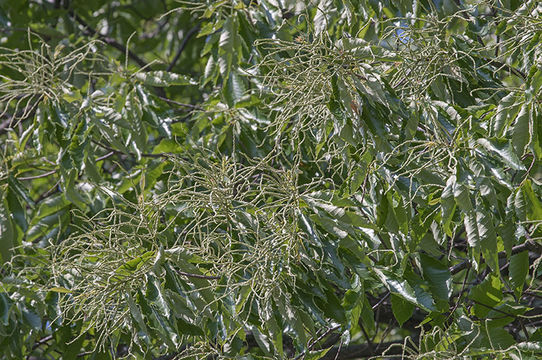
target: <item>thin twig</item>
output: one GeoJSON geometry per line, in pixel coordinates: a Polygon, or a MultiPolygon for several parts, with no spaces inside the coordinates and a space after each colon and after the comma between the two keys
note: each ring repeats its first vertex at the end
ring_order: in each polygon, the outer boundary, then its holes
{"type": "Polygon", "coordinates": [[[165,97],[159,96],[158,97],[158,98],[171,104],[172,104],[183,107],[191,108],[191,109],[203,111],[204,109],[196,105],[189,104],[185,103],[178,102],[165,97]]]}
{"type": "Polygon", "coordinates": [[[460,303],[461,297],[465,289],[466,284],[470,270],[470,266],[466,271],[465,276],[462,285],[461,291],[459,293],[458,298],[455,304],[453,309],[450,312],[450,316],[449,314],[448,318],[452,316],[455,311],[458,307],[460,303]]]}
{"type": "MultiPolygon", "coordinates": [[[[128,155],[136,157],[137,155],[134,153],[128,152],[124,152],[113,148],[107,145],[94,140],[91,140],[93,143],[111,152],[119,154],[128,155]]],[[[154,154],[146,153],[142,153],[139,155],[143,157],[156,158],[169,158],[174,154],[170,153],[160,153],[154,154]]]]}
{"type": "MultiPolygon", "coordinates": [[[[524,243],[516,246],[512,248],[511,254],[514,255],[521,252],[526,251],[530,251],[534,252],[538,254],[542,254],[542,245],[538,244],[531,240],[529,240],[524,243]]],[[[464,260],[464,261],[449,268],[450,274],[454,275],[467,268],[471,266],[471,260],[464,260]]],[[[502,252],[498,253],[498,258],[506,258],[507,256],[506,252],[502,252]]]]}
{"type": "Polygon", "coordinates": [[[390,295],[390,292],[388,291],[372,308],[373,311],[377,309],[390,295]]]}
{"type": "Polygon", "coordinates": [[[200,24],[198,24],[188,31],[184,37],[180,47],[177,52],[173,59],[167,68],[167,72],[171,71],[180,57],[185,48],[187,44],[189,39],[198,32],[200,28],[200,24]]]}
{"type": "Polygon", "coordinates": [[[31,180],[48,177],[49,176],[54,174],[58,171],[56,169],[48,172],[33,176],[24,177],[20,177],[16,179],[23,181],[27,180],[31,180]]]}
{"type": "Polygon", "coordinates": [[[505,68],[511,73],[521,78],[525,81],[527,80],[527,75],[522,71],[512,66],[496,60],[490,59],[485,59],[483,60],[487,61],[488,65],[494,64],[496,66],[500,68],[505,68]]]}
{"type": "Polygon", "coordinates": [[[43,95],[40,95],[36,102],[27,106],[17,114],[13,114],[12,116],[0,123],[0,135],[6,132],[12,128],[13,122],[15,119],[19,119],[18,121],[19,125],[21,122],[31,118],[36,110],[38,105],[43,98],[43,95]],[[24,118],[19,118],[24,115],[24,118]]]}
{"type": "Polygon", "coordinates": [[[340,328],[340,325],[336,325],[336,326],[330,328],[325,332],[321,335],[308,346],[307,349],[306,349],[293,359],[296,360],[297,360],[301,358],[309,351],[322,339],[333,331],[338,330],[336,329],[340,328]]]}
{"type": "Polygon", "coordinates": [[[44,344],[53,338],[53,337],[51,334],[40,339],[33,344],[32,348],[33,350],[40,346],[44,344]]]}
{"type": "Polygon", "coordinates": [[[110,152],[102,156],[97,158],[95,161],[98,162],[106,159],[110,157],[116,153],[114,151],[110,151],[110,152]]]}
{"type": "Polygon", "coordinates": [[[122,52],[125,53],[141,67],[148,67],[147,63],[134,53],[123,45],[114,39],[109,37],[102,34],[92,27],[83,19],[72,10],[69,11],[70,16],[86,29],[86,32],[91,35],[96,35],[100,40],[122,52]]]}
{"type": "Polygon", "coordinates": [[[367,345],[368,345],[370,351],[373,352],[374,352],[373,344],[369,336],[369,335],[365,329],[361,321],[359,323],[360,328],[362,331],[363,335],[367,341],[367,345]]]}
{"type": "Polygon", "coordinates": [[[356,359],[370,357],[378,357],[383,355],[384,353],[391,358],[397,358],[393,355],[401,355],[403,352],[403,339],[398,341],[394,341],[382,343],[372,351],[369,348],[367,344],[355,344],[347,346],[337,347],[332,348],[328,353],[321,358],[321,360],[334,360],[340,349],[340,354],[336,359],[356,359]]]}
{"type": "MultiPolygon", "coordinates": [[[[70,10],[69,13],[71,17],[86,29],[87,34],[96,36],[102,41],[116,49],[125,54],[131,59],[137,63],[144,71],[148,71],[152,70],[149,63],[148,63],[142,59],[126,47],[114,39],[102,34],[92,27],[83,19],[79,15],[75,14],[73,10],[70,10]]],[[[155,87],[155,92],[160,96],[166,97],[165,89],[159,87],[155,87]]]]}
{"type": "Polygon", "coordinates": [[[58,180],[51,188],[44,193],[39,196],[35,201],[35,205],[39,203],[50,196],[60,191],[59,188],[60,180],[58,180]]]}

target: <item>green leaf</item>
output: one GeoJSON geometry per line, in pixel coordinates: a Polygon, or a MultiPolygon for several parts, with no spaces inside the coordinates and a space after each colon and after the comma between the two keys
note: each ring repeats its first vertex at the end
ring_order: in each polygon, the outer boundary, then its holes
{"type": "Polygon", "coordinates": [[[290,305],[285,303],[284,299],[278,298],[277,301],[277,307],[278,311],[282,314],[283,320],[286,323],[291,326],[297,337],[296,340],[302,344],[306,344],[307,338],[304,326],[300,316],[299,311],[290,305]]]}
{"type": "Polygon", "coordinates": [[[523,351],[535,354],[542,354],[542,343],[540,342],[520,342],[516,344],[516,347],[522,351],[523,351]]]}
{"type": "Polygon", "coordinates": [[[347,311],[348,311],[352,310],[359,300],[359,295],[356,291],[352,290],[349,290],[344,294],[342,302],[342,307],[347,311]]]}
{"type": "Polygon", "coordinates": [[[16,238],[16,234],[14,226],[8,214],[7,208],[0,197],[0,252],[2,264],[7,262],[11,259],[13,246],[15,245],[14,240],[16,238]]]}
{"type": "Polygon", "coordinates": [[[136,155],[140,160],[142,152],[146,152],[147,148],[147,130],[142,118],[143,116],[143,110],[140,102],[134,91],[130,95],[126,100],[124,111],[128,118],[130,122],[131,128],[131,135],[134,140],[132,144],[135,144],[136,150],[136,155]]]}
{"type": "Polygon", "coordinates": [[[9,322],[10,309],[11,307],[9,298],[6,293],[2,292],[0,292],[0,320],[2,325],[7,326],[8,326],[9,322]]]}
{"type": "Polygon", "coordinates": [[[64,193],[67,200],[74,204],[81,209],[84,209],[85,205],[85,200],[82,196],[79,191],[76,187],[77,179],[77,170],[72,168],[73,169],[62,169],[68,171],[66,172],[63,171],[64,189],[64,193]]]}
{"type": "Polygon", "coordinates": [[[523,292],[523,287],[529,271],[529,256],[528,251],[524,251],[512,256],[511,255],[509,269],[511,280],[516,297],[520,297],[523,292]]]}
{"type": "Polygon", "coordinates": [[[154,147],[153,152],[153,154],[164,153],[179,153],[182,151],[182,147],[173,139],[162,139],[158,145],[154,147]]]}
{"type": "Polygon", "coordinates": [[[84,162],[85,167],[85,171],[89,179],[93,181],[95,183],[100,184],[103,180],[103,179],[98,168],[93,160],[92,160],[87,157],[85,157],[84,162]]]}
{"type": "Polygon", "coordinates": [[[542,69],[538,69],[533,75],[530,80],[530,82],[532,89],[533,93],[535,94],[542,89],[542,69]]]}
{"type": "Polygon", "coordinates": [[[478,232],[480,239],[480,247],[486,263],[489,265],[494,272],[498,273],[499,269],[498,256],[497,243],[497,239],[496,234],[493,223],[492,217],[485,212],[480,210],[476,212],[476,217],[478,232]]]}
{"type": "Polygon", "coordinates": [[[451,274],[447,266],[436,259],[421,252],[420,256],[420,260],[423,271],[423,278],[428,281],[432,294],[433,294],[442,299],[448,301],[452,288],[451,283],[452,281],[451,274]]]}
{"type": "Polygon", "coordinates": [[[20,227],[23,232],[27,230],[28,225],[27,221],[26,210],[21,203],[15,193],[9,186],[6,192],[6,196],[7,208],[11,214],[12,217],[15,224],[20,227]]]}
{"type": "Polygon", "coordinates": [[[472,210],[472,202],[470,196],[469,188],[465,185],[456,182],[456,177],[452,176],[448,181],[448,182],[453,190],[453,194],[457,205],[463,212],[468,212],[472,210]]]}
{"type": "Polygon", "coordinates": [[[232,108],[236,103],[240,101],[244,94],[245,90],[245,86],[242,79],[236,70],[232,69],[229,73],[227,80],[223,86],[222,93],[227,104],[232,108]]]}
{"type": "Polygon", "coordinates": [[[382,282],[389,290],[393,294],[427,311],[432,311],[436,310],[433,300],[430,296],[428,298],[426,293],[421,293],[417,294],[410,284],[407,281],[400,278],[391,272],[383,269],[374,268],[373,270],[382,282]]]}
{"type": "Polygon", "coordinates": [[[376,330],[374,313],[371,305],[366,297],[367,296],[363,296],[364,300],[363,305],[360,316],[362,323],[365,328],[369,333],[373,333],[376,330]]]}
{"type": "Polygon", "coordinates": [[[147,293],[145,297],[142,292],[138,292],[137,303],[140,307],[143,314],[149,324],[148,329],[151,333],[153,338],[161,341],[169,347],[173,348],[177,348],[180,334],[175,328],[175,324],[170,323],[170,319],[164,315],[163,310],[160,304],[157,304],[156,297],[160,297],[155,293],[160,290],[155,285],[151,284],[149,288],[150,280],[147,283],[147,293]],[[149,303],[149,296],[153,298],[153,304],[149,303]]]}
{"type": "Polygon", "coordinates": [[[148,251],[140,256],[134,258],[126,262],[115,270],[115,274],[117,274],[125,276],[129,276],[143,265],[150,262],[150,259],[154,256],[155,252],[154,250],[152,251],[148,251]]]}
{"type": "Polygon", "coordinates": [[[525,195],[525,199],[528,201],[529,206],[526,206],[525,212],[529,220],[538,221],[542,220],[542,202],[540,201],[540,197],[536,195],[533,189],[533,183],[528,179],[524,181],[524,182],[521,188],[521,192],[525,195]]]}
{"type": "Polygon", "coordinates": [[[530,108],[531,108],[530,104],[524,104],[521,108],[520,112],[517,116],[513,129],[512,141],[512,145],[516,155],[519,157],[523,156],[526,146],[531,143],[532,139],[532,131],[533,125],[532,114],[530,108]]]}
{"type": "Polygon", "coordinates": [[[359,214],[349,211],[345,211],[343,216],[341,217],[340,217],[339,221],[356,227],[366,228],[376,230],[378,230],[378,227],[374,224],[371,223],[365,218],[359,214]]]}
{"type": "Polygon", "coordinates": [[[28,193],[28,191],[17,179],[10,175],[8,178],[8,185],[10,189],[10,191],[13,191],[20,199],[24,200],[25,204],[23,205],[27,205],[33,208],[34,206],[34,201],[33,201],[28,193]]]}
{"type": "Polygon", "coordinates": [[[83,336],[78,336],[81,329],[81,321],[77,321],[74,325],[70,326],[62,326],[53,334],[62,351],[62,358],[73,360],[77,360],[77,356],[80,351],[83,341],[85,340],[83,336]]]}
{"type": "Polygon", "coordinates": [[[203,26],[202,27],[198,33],[197,37],[201,37],[206,36],[213,33],[221,28],[225,21],[224,19],[219,19],[216,21],[209,22],[203,26]]]}
{"type": "Polygon", "coordinates": [[[205,67],[205,70],[201,79],[203,87],[204,86],[208,83],[208,82],[214,78],[214,83],[216,83],[217,69],[217,61],[214,53],[210,54],[209,58],[205,67]]]}
{"type": "Polygon", "coordinates": [[[469,211],[464,217],[464,222],[466,233],[467,239],[469,246],[475,249],[479,249],[480,243],[480,236],[478,230],[478,226],[476,220],[476,215],[475,211],[469,211]]]}
{"type": "Polygon", "coordinates": [[[315,297],[314,301],[317,306],[321,309],[326,316],[336,320],[340,323],[343,323],[346,319],[344,311],[338,298],[334,293],[332,289],[325,288],[326,302],[319,297],[315,297]]]}
{"type": "Polygon", "coordinates": [[[394,315],[400,326],[402,326],[407,320],[411,318],[415,307],[411,302],[405,300],[401,297],[394,294],[392,294],[391,297],[392,310],[394,315]]]}
{"type": "Polygon", "coordinates": [[[53,27],[47,25],[43,23],[31,23],[30,25],[29,23],[29,28],[36,32],[44,35],[50,37],[60,39],[64,38],[64,33],[61,32],[57,30],[53,27]]]}
{"type": "Polygon", "coordinates": [[[520,190],[522,189],[518,189],[515,194],[514,201],[514,207],[515,213],[518,219],[522,221],[526,219],[528,210],[527,203],[523,191],[520,190]]]}
{"type": "Polygon", "coordinates": [[[71,293],[72,291],[63,287],[52,287],[47,289],[47,291],[49,291],[59,293],[71,293]]]}
{"type": "Polygon", "coordinates": [[[469,298],[473,299],[476,302],[473,309],[475,315],[480,318],[485,318],[489,312],[490,308],[494,308],[501,303],[503,296],[502,288],[503,286],[498,276],[491,274],[481,283],[473,287],[469,293],[469,298]]]}
{"type": "Polygon", "coordinates": [[[33,221],[55,213],[69,206],[70,202],[66,200],[65,196],[62,194],[56,194],[44,200],[40,205],[38,209],[37,215],[35,217],[33,221]]]}
{"type": "Polygon", "coordinates": [[[486,329],[483,330],[485,334],[483,334],[480,340],[482,347],[490,349],[499,350],[503,350],[508,348],[516,344],[516,340],[514,338],[507,330],[503,328],[495,327],[496,328],[486,329]]]}
{"type": "MultiPolygon", "coordinates": [[[[336,220],[324,214],[317,215],[310,215],[310,219],[323,228],[327,232],[335,235],[340,238],[344,238],[348,236],[348,232],[342,227],[338,224],[336,220]]],[[[346,230],[351,230],[350,228],[346,230]]]]}
{"type": "Polygon", "coordinates": [[[446,185],[441,194],[440,200],[441,206],[441,213],[443,221],[443,227],[445,231],[448,236],[452,236],[452,231],[450,225],[457,205],[455,200],[453,191],[455,186],[456,177],[452,175],[447,181],[446,185]]]}
{"type": "Polygon", "coordinates": [[[272,356],[273,352],[272,345],[271,346],[272,343],[268,337],[260,332],[254,325],[250,329],[255,339],[258,344],[260,349],[268,356],[272,356]]]}
{"type": "Polygon", "coordinates": [[[361,168],[356,169],[350,177],[350,193],[352,194],[356,192],[361,186],[365,180],[367,170],[365,167],[361,168]]]}
{"type": "Polygon", "coordinates": [[[232,65],[237,65],[237,56],[239,55],[238,50],[239,43],[238,26],[237,16],[229,16],[224,23],[221,31],[218,45],[219,47],[219,56],[218,61],[220,72],[224,79],[228,79],[232,65]]]}
{"type": "Polygon", "coordinates": [[[150,304],[156,306],[161,315],[166,316],[164,317],[169,317],[170,313],[169,307],[162,293],[160,282],[158,280],[154,275],[147,275],[148,279],[147,283],[146,296],[147,299],[150,304]]]}
{"type": "Polygon", "coordinates": [[[320,359],[325,356],[327,352],[332,348],[330,347],[326,349],[324,349],[313,351],[309,351],[308,354],[307,352],[303,358],[307,360],[316,360],[320,359]]]}
{"type": "Polygon", "coordinates": [[[502,239],[503,243],[504,249],[508,257],[511,255],[512,247],[516,244],[515,227],[514,223],[509,219],[501,224],[498,229],[498,232],[502,239]]]}
{"type": "Polygon", "coordinates": [[[464,223],[467,235],[468,244],[475,250],[475,260],[480,250],[484,257],[486,263],[490,266],[493,271],[498,271],[497,238],[492,219],[486,212],[481,210],[472,210],[465,214],[464,223]]]}
{"type": "Polygon", "coordinates": [[[498,155],[504,163],[514,170],[525,170],[525,168],[514,151],[509,141],[500,139],[488,139],[482,138],[477,141],[480,145],[486,149],[491,153],[498,155]]]}
{"type": "Polygon", "coordinates": [[[177,327],[182,333],[183,334],[197,336],[204,336],[204,332],[203,331],[200,327],[193,324],[187,321],[186,321],[182,318],[177,318],[176,322],[177,326],[177,327]]]}
{"type": "Polygon", "coordinates": [[[185,75],[178,74],[164,71],[150,71],[148,72],[140,72],[134,75],[134,78],[142,82],[146,85],[157,87],[165,87],[177,85],[198,85],[197,81],[196,81],[185,75]]]}
{"type": "Polygon", "coordinates": [[[58,212],[40,219],[36,222],[33,221],[29,227],[26,233],[26,241],[30,242],[35,240],[41,237],[51,234],[52,230],[57,228],[62,222],[66,220],[68,214],[66,210],[62,210],[58,212]]]}
{"type": "Polygon", "coordinates": [[[497,110],[492,123],[492,133],[494,136],[501,137],[505,129],[515,117],[515,116],[519,110],[519,106],[516,104],[517,96],[515,92],[511,92],[500,100],[497,110]]]}

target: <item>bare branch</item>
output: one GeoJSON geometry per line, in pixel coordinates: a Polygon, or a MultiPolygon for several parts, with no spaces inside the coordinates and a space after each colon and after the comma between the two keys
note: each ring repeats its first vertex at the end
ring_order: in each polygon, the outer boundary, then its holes
{"type": "Polygon", "coordinates": [[[184,37],[180,47],[177,52],[175,56],[169,65],[167,69],[168,72],[171,71],[180,57],[186,46],[190,38],[198,32],[200,28],[200,24],[198,24],[188,31],[184,37]]]}
{"type": "MultiPolygon", "coordinates": [[[[512,248],[511,254],[514,255],[524,251],[531,251],[538,254],[542,254],[542,245],[537,243],[532,240],[529,240],[524,243],[516,246],[512,248]]],[[[464,260],[464,261],[449,268],[451,275],[456,274],[465,269],[471,266],[471,260],[464,260]]],[[[507,255],[506,252],[500,252],[498,255],[499,258],[506,258],[507,255]]]]}

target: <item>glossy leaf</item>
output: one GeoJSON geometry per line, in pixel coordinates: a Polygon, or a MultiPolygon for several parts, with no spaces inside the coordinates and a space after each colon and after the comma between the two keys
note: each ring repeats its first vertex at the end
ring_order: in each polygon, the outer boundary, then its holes
{"type": "Polygon", "coordinates": [[[148,72],[140,72],[134,75],[136,79],[142,82],[146,85],[157,87],[164,87],[178,85],[197,85],[197,82],[185,75],[177,74],[169,72],[161,71],[150,71],[148,72]]]}

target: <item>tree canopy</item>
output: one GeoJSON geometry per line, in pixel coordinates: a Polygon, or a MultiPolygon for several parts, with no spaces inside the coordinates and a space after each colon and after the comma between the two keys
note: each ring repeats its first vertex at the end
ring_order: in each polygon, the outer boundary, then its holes
{"type": "Polygon", "coordinates": [[[532,0],[160,0],[2,0],[0,10],[0,359],[358,359],[541,359],[542,350],[542,3],[532,0]]]}

